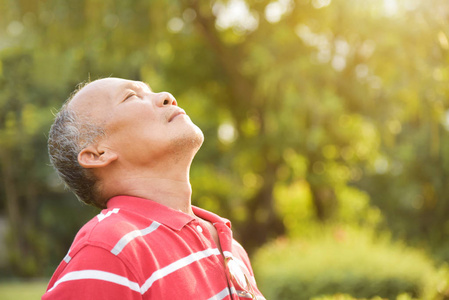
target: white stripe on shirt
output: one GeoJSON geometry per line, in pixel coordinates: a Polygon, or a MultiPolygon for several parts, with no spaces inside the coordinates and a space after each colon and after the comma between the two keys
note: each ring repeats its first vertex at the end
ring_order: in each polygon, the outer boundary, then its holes
{"type": "Polygon", "coordinates": [[[191,254],[168,265],[154,272],[146,281],[141,288],[141,293],[144,294],[152,285],[156,281],[184,267],[192,263],[213,255],[220,255],[220,251],[216,248],[210,249],[210,248],[203,251],[196,252],[191,254]]]}
{"type": "MultiPolygon", "coordinates": [[[[52,288],[47,291],[49,292],[56,288],[61,283],[69,281],[90,279],[107,281],[108,282],[115,283],[129,288],[134,291],[140,292],[142,295],[149,290],[154,282],[178,270],[204,258],[214,255],[220,255],[220,252],[218,248],[210,248],[203,251],[193,253],[170,264],[156,271],[148,278],[144,284],[140,287],[138,283],[131,281],[127,278],[119,275],[108,272],[97,270],[87,270],[75,271],[67,273],[63,277],[56,281],[52,288]]],[[[213,297],[221,296],[222,291],[213,297]]],[[[224,299],[222,298],[210,298],[213,299],[224,299]]]]}
{"type": "Polygon", "coordinates": [[[117,213],[119,212],[119,208],[115,208],[111,211],[108,211],[106,214],[100,213],[97,215],[98,221],[99,222],[100,222],[106,218],[111,216],[113,212],[114,213],[118,214],[117,213]]]}
{"type": "Polygon", "coordinates": [[[71,258],[69,254],[71,249],[70,248],[63,260],[68,264],[70,262],[71,258]]]}
{"type": "Polygon", "coordinates": [[[128,233],[123,236],[117,243],[111,251],[112,254],[117,255],[123,250],[125,246],[133,240],[138,237],[144,236],[152,232],[157,229],[160,225],[160,223],[154,221],[150,226],[141,230],[135,230],[128,233]]]}
{"type": "Polygon", "coordinates": [[[76,271],[70,272],[66,274],[61,278],[57,281],[55,283],[52,288],[47,291],[50,292],[55,288],[61,283],[69,281],[90,279],[101,280],[113,283],[120,285],[125,286],[136,292],[140,292],[140,288],[138,283],[129,280],[128,278],[111,273],[103,271],[95,270],[83,270],[81,271],[76,271]]]}
{"type": "Polygon", "coordinates": [[[209,300],[221,300],[225,298],[225,297],[229,295],[229,290],[227,286],[226,288],[221,291],[217,294],[208,299],[209,300]]]}

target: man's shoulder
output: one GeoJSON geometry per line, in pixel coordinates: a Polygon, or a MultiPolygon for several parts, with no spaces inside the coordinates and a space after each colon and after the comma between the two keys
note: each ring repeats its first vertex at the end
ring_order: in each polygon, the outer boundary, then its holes
{"type": "Polygon", "coordinates": [[[82,247],[88,245],[96,246],[111,250],[121,239],[126,238],[127,235],[138,234],[141,230],[153,225],[154,221],[123,209],[115,208],[103,210],[82,227],[77,234],[72,247],[82,247]]]}

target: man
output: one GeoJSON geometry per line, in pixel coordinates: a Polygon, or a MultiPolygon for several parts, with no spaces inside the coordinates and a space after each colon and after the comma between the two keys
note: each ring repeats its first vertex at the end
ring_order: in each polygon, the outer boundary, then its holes
{"type": "Polygon", "coordinates": [[[200,129],[194,125],[169,92],[155,93],[145,83],[115,78],[105,78],[90,83],[79,89],[64,105],[56,117],[49,134],[49,152],[52,163],[60,176],[80,200],[104,210],[84,226],[78,233],[69,251],[55,272],[42,299],[252,299],[264,299],[256,285],[248,257],[243,248],[233,239],[229,221],[214,214],[191,205],[191,188],[189,180],[190,165],[204,138],[200,129]]]}

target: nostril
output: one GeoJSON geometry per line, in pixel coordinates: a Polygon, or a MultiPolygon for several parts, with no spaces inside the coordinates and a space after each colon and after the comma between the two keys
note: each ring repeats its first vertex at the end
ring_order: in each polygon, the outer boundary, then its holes
{"type": "Polygon", "coordinates": [[[177,106],[176,100],[175,99],[170,93],[166,92],[160,92],[162,93],[158,93],[157,101],[158,105],[163,106],[170,106],[172,105],[177,106]]]}

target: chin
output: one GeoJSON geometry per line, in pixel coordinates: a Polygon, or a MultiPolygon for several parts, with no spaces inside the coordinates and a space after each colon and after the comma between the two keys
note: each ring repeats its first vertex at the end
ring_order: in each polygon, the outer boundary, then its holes
{"type": "Polygon", "coordinates": [[[195,125],[188,130],[186,130],[176,138],[174,139],[171,147],[172,153],[178,156],[189,156],[196,153],[200,148],[204,140],[204,135],[202,131],[195,125]]]}
{"type": "Polygon", "coordinates": [[[192,146],[196,146],[197,150],[200,148],[204,141],[204,135],[200,128],[196,126],[195,126],[196,128],[194,136],[192,138],[192,146]]]}

